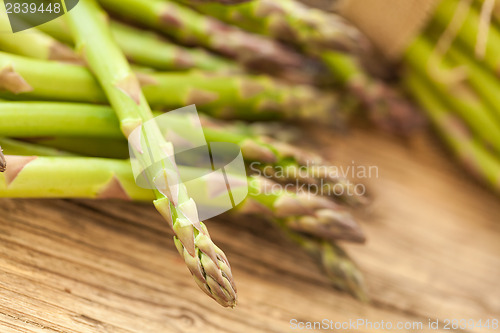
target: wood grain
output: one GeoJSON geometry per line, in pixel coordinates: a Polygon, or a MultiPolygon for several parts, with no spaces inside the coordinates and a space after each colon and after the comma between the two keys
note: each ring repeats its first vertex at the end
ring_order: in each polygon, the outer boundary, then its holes
{"type": "MultiPolygon", "coordinates": [[[[210,332],[291,332],[290,320],[317,321],[324,319],[339,321],[362,318],[372,321],[402,321],[427,323],[429,318],[500,319],[500,208],[498,198],[470,179],[460,166],[454,164],[439,142],[429,134],[407,143],[364,130],[355,131],[343,138],[311,130],[303,144],[320,150],[340,165],[376,165],[379,170],[379,178],[366,180],[375,200],[370,208],[358,214],[370,240],[365,246],[345,245],[363,269],[373,301],[369,304],[362,304],[332,289],[314,262],[267,224],[257,219],[236,219],[226,216],[209,221],[210,234],[230,258],[239,291],[239,304],[235,310],[223,309],[199,291],[173,246],[169,229],[151,206],[124,202],[72,200],[0,200],[0,332],[115,332],[119,333],[210,332]]],[[[362,328],[353,332],[380,331],[374,329],[362,328]]],[[[479,327],[465,332],[488,332],[479,327]]]]}

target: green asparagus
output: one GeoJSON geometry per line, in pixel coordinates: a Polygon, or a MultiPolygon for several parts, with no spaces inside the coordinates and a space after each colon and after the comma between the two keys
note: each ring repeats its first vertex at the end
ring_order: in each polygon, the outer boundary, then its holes
{"type": "Polygon", "coordinates": [[[367,43],[358,31],[336,15],[324,13],[318,10],[309,8],[292,0],[275,1],[269,0],[260,0],[236,6],[226,7],[215,4],[194,5],[197,9],[225,20],[239,26],[264,35],[268,35],[298,44],[302,49],[311,55],[321,58],[336,80],[348,89],[351,94],[356,97],[367,110],[370,120],[381,128],[393,132],[405,134],[421,124],[422,120],[420,114],[401,92],[395,88],[376,78],[372,77],[364,70],[359,58],[356,57],[360,49],[367,49],[367,43]]]}
{"type": "MultiPolygon", "coordinates": [[[[172,43],[152,32],[143,30],[114,21],[112,21],[110,27],[115,40],[129,60],[136,64],[153,68],[157,70],[168,71],[175,71],[186,70],[194,68],[213,71],[237,71],[238,67],[229,59],[225,59],[209,53],[202,49],[183,47],[172,43]]],[[[61,17],[39,26],[38,28],[57,39],[65,43],[69,44],[73,43],[69,29],[63,17],[61,17]]]]}
{"type": "Polygon", "coordinates": [[[484,68],[481,64],[470,58],[462,49],[455,46],[454,44],[447,55],[454,65],[459,66],[466,66],[467,76],[465,79],[474,89],[484,103],[488,105],[496,119],[496,122],[500,122],[500,113],[498,92],[500,88],[500,84],[495,73],[492,73],[484,68]]]}
{"type": "MultiPolygon", "coordinates": [[[[277,217],[274,217],[269,220],[276,225],[296,243],[319,262],[323,268],[327,276],[336,288],[346,291],[361,300],[366,300],[367,298],[362,277],[357,267],[342,249],[333,243],[292,230],[277,217]]],[[[5,146],[7,151],[12,154],[21,155],[60,156],[68,156],[67,153],[52,149],[48,149],[40,146],[16,141],[4,138],[0,138],[0,144],[5,146]]],[[[236,209],[232,214],[237,215],[242,213],[236,209]]],[[[254,200],[251,196],[246,201],[254,200]]],[[[254,190],[250,193],[256,193],[254,190]]],[[[123,168],[124,172],[127,169],[123,168]]]]}
{"type": "Polygon", "coordinates": [[[175,3],[161,0],[100,0],[101,5],[114,14],[143,25],[160,31],[182,43],[189,45],[202,46],[234,59],[252,68],[263,69],[278,74],[283,71],[293,70],[304,66],[304,57],[272,40],[248,33],[233,26],[227,25],[219,21],[196,12],[188,8],[175,3]]]}
{"type": "Polygon", "coordinates": [[[485,144],[500,153],[500,120],[493,115],[484,104],[482,100],[464,80],[457,82],[446,82],[441,73],[450,71],[452,67],[448,62],[443,62],[439,70],[435,70],[430,73],[427,65],[431,59],[432,53],[432,45],[422,37],[417,37],[407,50],[405,57],[405,63],[420,74],[428,77],[428,84],[435,90],[439,92],[442,98],[446,100],[446,104],[468,124],[475,135],[479,137],[485,144]]]}
{"type": "MultiPolygon", "coordinates": [[[[240,75],[220,74],[194,71],[189,73],[139,73],[143,91],[150,105],[158,109],[169,109],[196,104],[201,111],[222,118],[237,118],[251,120],[286,119],[295,120],[310,120],[323,123],[329,123],[343,111],[340,97],[334,93],[324,93],[307,86],[291,86],[280,83],[268,77],[259,77],[240,75]]],[[[0,52],[0,95],[13,99],[35,99],[106,103],[107,99],[98,83],[89,71],[81,66],[31,59],[0,52]]]]}
{"type": "MultiPolygon", "coordinates": [[[[181,185],[176,187],[177,193],[169,189],[169,172],[176,174],[175,160],[168,165],[163,158],[165,151],[172,152],[168,155],[173,156],[173,145],[165,141],[158,128],[151,126],[147,132],[142,128],[141,133],[148,146],[153,162],[161,160],[162,169],[158,174],[148,175],[156,188],[147,192],[155,195],[154,206],[170,224],[174,233],[174,242],[198,285],[204,292],[225,307],[234,307],[236,303],[236,290],[228,260],[223,252],[212,241],[204,224],[197,220],[198,216],[196,204],[188,195],[185,187],[181,185]],[[164,186],[159,185],[158,179],[164,180],[164,186]]],[[[76,42],[77,49],[81,51],[93,72],[96,76],[119,119],[122,132],[127,137],[144,122],[154,118],[141,89],[140,84],[125,58],[114,41],[107,23],[107,17],[93,0],[82,0],[72,11],[66,14],[76,42]]],[[[146,152],[138,150],[136,154],[138,160],[144,165],[149,161],[146,152]]],[[[37,158],[33,163],[39,163],[37,158]]]]}
{"type": "Polygon", "coordinates": [[[474,5],[477,9],[479,11],[482,13],[485,11],[491,16],[489,17],[488,18],[488,24],[496,24],[500,23],[500,4],[495,0],[474,0],[474,5]]]}
{"type": "Polygon", "coordinates": [[[26,142],[21,140],[3,137],[0,137],[0,144],[10,155],[33,156],[31,155],[48,156],[76,156],[76,155],[66,151],[53,148],[29,142],[26,142]]]}
{"type": "MultiPolygon", "coordinates": [[[[457,38],[467,51],[473,54],[476,47],[479,26],[481,19],[478,12],[475,8],[470,8],[469,12],[462,25],[457,35],[457,38]]],[[[484,56],[481,62],[493,73],[498,76],[500,73],[500,32],[493,25],[488,28],[487,42],[485,48],[484,56]]],[[[447,26],[451,18],[453,17],[459,2],[456,0],[442,0],[436,8],[435,13],[433,18],[433,22],[443,27],[447,26]]]]}
{"type": "Polygon", "coordinates": [[[369,43],[363,35],[352,25],[348,23],[338,15],[311,8],[295,0],[282,0],[278,1],[268,0],[253,1],[235,6],[225,6],[215,3],[199,2],[188,0],[174,0],[181,3],[187,4],[202,13],[219,19],[225,22],[239,26],[245,30],[268,36],[292,44],[306,51],[317,54],[326,50],[339,50],[355,56],[368,47],[369,43]]]}
{"type": "MultiPolygon", "coordinates": [[[[116,147],[113,141],[81,141],[80,136],[87,136],[98,139],[100,134],[113,139],[121,137],[118,122],[111,109],[101,106],[74,104],[30,102],[26,103],[12,102],[1,102],[0,107],[3,111],[0,115],[0,132],[6,135],[20,137],[43,137],[34,141],[42,144],[47,143],[47,137],[61,135],[69,135],[74,134],[78,140],[63,138],[56,143],[56,147],[80,153],[86,153],[97,144],[102,152],[96,155],[106,157],[113,157],[116,151],[128,152],[126,145],[116,147]],[[90,133],[79,129],[86,128],[94,128],[90,133]],[[110,133],[105,133],[107,127],[110,133]]],[[[289,166],[294,165],[298,168],[302,165],[310,173],[310,177],[317,182],[330,182],[346,188],[342,190],[343,199],[350,202],[362,202],[366,198],[356,196],[349,191],[349,186],[355,185],[336,175],[324,175],[317,173],[308,165],[308,154],[295,147],[286,147],[281,143],[242,132],[237,128],[229,126],[223,127],[205,118],[203,122],[206,139],[210,142],[218,141],[229,142],[241,145],[243,154],[246,160],[255,161],[262,167],[266,165],[275,166],[278,162],[289,166]]],[[[358,231],[358,227],[349,214],[339,206],[329,202],[321,203],[319,199],[314,199],[316,203],[312,206],[327,207],[331,211],[318,215],[314,218],[306,217],[297,222],[288,221],[292,224],[297,223],[297,227],[304,231],[309,221],[315,230],[322,229],[316,226],[321,223],[326,235],[330,234],[337,238],[335,230],[339,229],[347,236],[347,229],[353,229],[351,240],[356,241],[362,241],[363,237],[358,231]]],[[[267,199],[262,202],[269,204],[267,208],[273,212],[284,212],[286,205],[293,201],[278,200],[276,205],[267,199]]],[[[188,128],[191,120],[187,118],[171,116],[169,122],[177,128],[188,128]]],[[[300,172],[299,174],[290,174],[278,179],[285,184],[295,182],[295,177],[300,177],[300,172]]],[[[308,210],[304,205],[308,200],[299,196],[295,199],[301,202],[294,207],[304,207],[299,210],[304,211],[308,210]]],[[[297,178],[297,182],[304,182],[302,178],[297,178]]],[[[333,196],[338,192],[328,192],[333,196]]],[[[325,165],[321,170],[329,168],[325,165]]]]}
{"type": "MultiPolygon", "coordinates": [[[[115,142],[123,137],[119,128],[119,123],[112,109],[105,106],[68,103],[40,102],[0,102],[0,133],[7,136],[27,138],[42,137],[35,142],[79,153],[105,157],[129,157],[126,143],[115,142]],[[69,140],[65,137],[90,138],[107,138],[98,145],[99,151],[95,149],[95,144],[87,144],[81,140],[69,140]],[[54,136],[60,139],[47,139],[54,136]]],[[[350,204],[360,204],[368,202],[364,195],[358,195],[354,189],[355,184],[335,173],[333,167],[314,154],[272,138],[256,133],[252,125],[234,122],[230,123],[219,121],[205,116],[201,118],[206,138],[209,142],[222,141],[240,145],[245,160],[251,167],[279,182],[315,185],[318,187],[323,186],[327,194],[339,197],[350,204]]],[[[171,116],[170,121],[177,128],[187,128],[190,120],[182,117],[171,116]]],[[[158,117],[161,112],[153,114],[158,117]]]]}
{"type": "Polygon", "coordinates": [[[362,274],[357,266],[347,254],[344,250],[334,243],[321,240],[302,235],[288,230],[284,230],[287,235],[296,243],[314,258],[319,261],[328,278],[337,289],[347,292],[356,298],[364,302],[369,300],[365,287],[362,274]]]}
{"type": "Polygon", "coordinates": [[[500,159],[491,153],[470,134],[469,130],[462,120],[450,112],[444,104],[429,87],[427,82],[417,73],[409,72],[405,77],[405,82],[408,88],[422,105],[438,131],[454,153],[463,163],[468,170],[480,180],[486,183],[495,191],[500,192],[500,159]]]}
{"type": "Polygon", "coordinates": [[[81,63],[81,61],[71,48],[35,28],[32,28],[27,31],[23,31],[15,33],[10,33],[10,23],[6,13],[2,11],[0,14],[0,50],[26,56],[47,60],[53,60],[77,63],[81,63]]]}
{"type": "Polygon", "coordinates": [[[420,126],[423,122],[420,112],[418,112],[413,104],[409,102],[402,92],[379,79],[372,77],[364,71],[358,61],[347,54],[335,51],[326,51],[321,53],[321,57],[339,82],[348,89],[352,95],[358,98],[367,111],[369,119],[380,128],[387,131],[400,134],[407,134],[420,126]]]}
{"type": "MultiPolygon", "coordinates": [[[[111,198],[142,201],[148,201],[154,198],[154,193],[135,185],[128,160],[116,160],[104,158],[74,157],[24,157],[5,155],[10,167],[6,170],[4,183],[0,183],[0,197],[53,198],[111,198]],[[52,165],[51,172],[44,171],[52,165]]],[[[310,193],[294,193],[261,176],[250,176],[248,180],[249,186],[249,197],[235,211],[247,214],[256,214],[269,220],[278,221],[289,229],[326,240],[345,240],[353,242],[365,242],[365,237],[360,227],[354,220],[349,212],[331,201],[310,193]]],[[[182,166],[180,171],[195,174],[197,170],[182,166]]]]}
{"type": "Polygon", "coordinates": [[[78,155],[93,157],[101,157],[119,159],[125,159],[129,158],[129,148],[127,142],[123,138],[117,139],[94,137],[57,136],[38,136],[36,137],[16,137],[16,138],[25,142],[30,142],[44,147],[53,148],[78,155]]]}

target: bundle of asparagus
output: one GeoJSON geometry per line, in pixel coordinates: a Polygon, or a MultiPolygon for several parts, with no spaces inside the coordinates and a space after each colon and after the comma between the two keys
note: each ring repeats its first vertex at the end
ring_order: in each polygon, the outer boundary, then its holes
{"type": "MultiPolygon", "coordinates": [[[[369,74],[362,65],[362,58],[370,53],[369,44],[359,31],[336,14],[322,12],[321,10],[310,8],[295,0],[282,0],[278,1],[266,0],[253,1],[233,6],[225,6],[214,3],[199,3],[195,1],[183,0],[174,0],[181,3],[185,3],[202,13],[207,14],[250,31],[283,41],[322,61],[339,84],[347,89],[361,104],[366,109],[371,120],[383,129],[393,132],[406,134],[419,126],[422,122],[420,114],[398,89],[369,74]]],[[[99,0],[105,4],[109,0],[99,0]]],[[[163,0],[166,4],[170,1],[163,0]]]]}
{"type": "MultiPolygon", "coordinates": [[[[267,219],[277,226],[293,241],[318,260],[335,286],[363,300],[367,299],[361,275],[353,262],[337,244],[340,240],[362,243],[366,238],[348,209],[367,203],[367,197],[354,191],[355,184],[330,171],[331,166],[319,157],[271,136],[263,135],[248,123],[220,121],[221,117],[242,120],[313,120],[322,123],[337,121],[351,114],[351,96],[360,97],[365,106],[375,109],[379,123],[392,130],[414,124],[412,109],[399,93],[365,71],[358,55],[365,51],[363,36],[339,17],[307,9],[292,1],[276,4],[277,20],[294,33],[294,38],[267,28],[275,23],[252,12],[237,22],[212,13],[208,16],[183,5],[164,0],[98,0],[111,13],[155,31],[145,30],[109,19],[94,0],[82,0],[70,13],[21,35],[0,36],[0,96],[11,101],[0,101],[0,142],[7,155],[0,157],[0,197],[89,198],[111,198],[128,200],[151,201],[173,229],[175,245],[200,288],[223,306],[233,307],[236,303],[236,289],[227,257],[212,241],[205,225],[197,219],[197,203],[190,197],[182,184],[174,194],[167,186],[178,167],[174,161],[164,162],[160,173],[148,175],[155,187],[151,190],[142,189],[135,184],[128,159],[127,139],[135,128],[161,114],[149,109],[168,110],[194,103],[207,115],[202,118],[206,140],[229,142],[240,145],[248,170],[259,172],[248,177],[249,195],[244,204],[233,211],[233,215],[254,214],[267,219]],[[293,82],[310,82],[319,59],[332,68],[335,79],[346,86],[352,95],[293,82]],[[324,188],[336,187],[341,191],[327,191],[328,197],[313,194],[309,187],[324,188]],[[272,190],[279,183],[286,189],[306,185],[306,191],[272,190]],[[210,51],[175,44],[172,40],[187,45],[205,48],[210,51]],[[266,73],[259,76],[247,73],[249,69],[266,73]],[[223,23],[213,15],[245,29],[223,23]],[[277,172],[278,167],[287,170],[284,175],[277,172]],[[168,36],[171,40],[159,37],[158,33],[168,36]]],[[[174,143],[166,140],[159,128],[142,133],[151,147],[152,158],[160,160],[165,151],[173,156],[174,143]]],[[[228,7],[242,13],[248,8],[261,7],[257,1],[228,7]]],[[[190,119],[171,118],[179,128],[190,119]]],[[[193,1],[183,1],[190,6],[201,8],[193,1]]],[[[195,174],[200,171],[193,168],[186,171],[195,174]]],[[[221,0],[224,4],[243,2],[221,0]]],[[[139,152],[138,159],[148,159],[139,152]]]]}
{"type": "Polygon", "coordinates": [[[404,61],[406,69],[405,81],[409,90],[421,104],[437,129],[466,168],[480,180],[496,191],[500,192],[500,118],[498,92],[500,88],[498,77],[500,32],[496,23],[488,24],[487,17],[481,16],[482,6],[488,6],[486,2],[476,1],[474,6],[467,8],[463,17],[459,8],[463,5],[457,0],[442,0],[437,6],[428,26],[411,44],[405,52],[404,61]]]}

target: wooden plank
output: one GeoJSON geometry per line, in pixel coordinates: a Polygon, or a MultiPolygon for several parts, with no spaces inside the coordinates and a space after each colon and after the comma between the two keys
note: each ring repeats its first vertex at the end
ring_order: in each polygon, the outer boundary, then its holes
{"type": "MultiPolygon", "coordinates": [[[[459,167],[453,164],[434,139],[426,136],[419,142],[403,145],[392,138],[357,130],[344,139],[311,131],[308,141],[316,143],[314,147],[341,164],[377,165],[380,178],[367,180],[376,201],[368,210],[360,213],[369,241],[365,246],[345,245],[364,271],[373,303],[362,304],[332,289],[314,262],[264,221],[224,216],[208,222],[212,236],[229,257],[238,286],[240,304],[233,310],[221,308],[197,289],[173,246],[169,229],[150,205],[108,201],[68,200],[0,200],[0,332],[200,332],[290,332],[290,320],[317,321],[324,319],[343,321],[365,318],[370,321],[419,322],[427,324],[428,318],[463,318],[486,319],[493,316],[500,317],[500,291],[498,282],[500,275],[500,235],[498,198],[469,179],[459,167]]],[[[363,327],[353,332],[380,331],[363,327]]],[[[476,328],[468,331],[480,332],[488,330],[476,328]]]]}

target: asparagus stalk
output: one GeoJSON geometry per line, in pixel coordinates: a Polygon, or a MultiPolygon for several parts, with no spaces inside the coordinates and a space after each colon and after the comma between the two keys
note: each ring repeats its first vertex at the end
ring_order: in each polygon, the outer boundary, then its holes
{"type": "Polygon", "coordinates": [[[263,174],[277,182],[284,183],[306,184],[310,186],[316,186],[324,194],[336,197],[352,205],[365,204],[369,202],[365,194],[356,194],[355,184],[338,174],[333,166],[317,155],[269,136],[257,133],[253,126],[243,123],[234,122],[230,123],[218,121],[205,116],[202,121],[206,138],[210,141],[217,141],[230,142],[240,145],[244,157],[251,169],[258,170],[263,174]],[[335,189],[339,189],[338,193],[335,189]]]}
{"type": "MultiPolygon", "coordinates": [[[[305,86],[292,86],[280,83],[268,77],[258,77],[252,76],[197,72],[187,73],[140,73],[143,91],[150,105],[158,109],[170,109],[195,104],[204,112],[222,118],[237,118],[251,120],[285,119],[294,120],[311,120],[328,124],[340,113],[342,106],[340,97],[333,93],[323,93],[311,87],[305,86]]],[[[0,94],[11,99],[35,99],[106,103],[107,99],[98,83],[89,71],[81,66],[31,59],[0,52],[0,94]]]]}
{"type": "Polygon", "coordinates": [[[255,69],[263,69],[277,74],[281,72],[304,66],[304,57],[272,40],[248,33],[239,29],[198,13],[188,8],[169,1],[157,0],[100,0],[101,5],[111,12],[127,19],[151,28],[156,29],[182,43],[190,45],[199,45],[234,59],[243,64],[255,69]]]}
{"type": "Polygon", "coordinates": [[[100,157],[118,159],[129,159],[129,147],[126,141],[122,138],[118,139],[114,139],[95,137],[54,136],[43,136],[41,137],[15,137],[19,140],[32,143],[49,148],[61,150],[78,155],[93,157],[100,157]]]}
{"type": "MultiPolygon", "coordinates": [[[[470,8],[469,12],[462,25],[458,33],[457,37],[460,42],[468,52],[473,53],[475,49],[481,20],[479,14],[475,8],[470,8]]],[[[492,73],[499,75],[500,71],[500,33],[492,26],[490,26],[487,31],[488,35],[488,40],[482,61],[492,73]]],[[[454,15],[458,2],[455,0],[442,0],[436,8],[433,20],[442,27],[447,26],[450,20],[454,15]]]]}
{"type": "Polygon", "coordinates": [[[358,61],[347,54],[335,51],[326,51],[321,53],[321,57],[327,66],[343,86],[345,86],[352,95],[358,98],[361,103],[367,110],[369,119],[381,129],[394,133],[405,135],[419,127],[423,122],[420,114],[415,107],[398,89],[387,84],[381,80],[372,77],[364,71],[358,61]]]}
{"type": "Polygon", "coordinates": [[[453,82],[447,82],[442,76],[443,70],[446,74],[453,67],[447,62],[443,62],[441,70],[428,73],[428,69],[427,65],[431,58],[432,54],[432,47],[423,37],[419,36],[414,41],[409,47],[405,54],[405,63],[420,74],[428,77],[429,84],[432,89],[438,91],[449,107],[463,119],[470,127],[473,132],[477,136],[488,146],[500,154],[500,121],[490,112],[481,99],[465,81],[453,82]]]}
{"type": "MultiPolygon", "coordinates": [[[[21,157],[6,155],[7,160],[11,166],[11,173],[8,168],[2,181],[0,177],[0,197],[23,198],[87,198],[91,199],[110,198],[143,201],[149,201],[155,198],[154,193],[135,185],[128,160],[116,160],[104,158],[74,157],[21,157]]],[[[344,240],[361,243],[365,241],[365,237],[360,227],[354,220],[348,211],[329,200],[310,193],[294,193],[261,176],[252,176],[248,178],[249,188],[249,197],[235,210],[242,213],[256,215],[278,222],[289,229],[326,240],[344,240]]],[[[196,174],[197,169],[180,166],[180,171],[196,174]]]]}
{"type": "Polygon", "coordinates": [[[452,151],[462,162],[467,169],[480,180],[484,182],[497,192],[500,192],[500,161],[497,156],[493,155],[470,134],[466,125],[456,115],[452,114],[444,104],[429,87],[424,79],[417,74],[409,72],[405,77],[405,83],[408,88],[422,105],[424,109],[432,121],[437,130],[445,140],[452,151]]]}
{"type": "Polygon", "coordinates": [[[454,45],[449,51],[448,56],[454,65],[459,66],[466,65],[467,75],[467,81],[474,89],[477,94],[485,104],[487,104],[495,117],[497,122],[500,121],[500,111],[499,107],[500,99],[498,95],[498,92],[500,88],[500,84],[495,74],[487,70],[479,63],[470,58],[462,49],[454,45]]]}
{"type": "MultiPolygon", "coordinates": [[[[81,51],[105,92],[119,119],[122,132],[127,138],[134,129],[154,117],[141,90],[139,82],[130,67],[125,57],[115,43],[108,27],[105,15],[93,0],[82,0],[67,16],[76,41],[77,49],[81,51]]],[[[154,203],[156,208],[170,224],[174,232],[174,242],[198,285],[204,292],[225,307],[234,307],[236,303],[236,290],[228,260],[223,252],[212,241],[204,224],[196,220],[198,216],[196,204],[188,195],[184,186],[178,186],[178,193],[172,193],[168,188],[167,173],[177,174],[175,161],[168,165],[163,161],[163,168],[159,174],[149,176],[157,187],[154,192],[156,199],[154,203]],[[156,185],[159,178],[164,178],[165,187],[156,185]]],[[[149,148],[153,161],[163,160],[162,151],[170,151],[173,157],[173,146],[163,138],[159,129],[153,126],[147,133],[143,129],[141,133],[149,148]]],[[[136,157],[143,165],[147,165],[149,156],[144,152],[138,151],[136,157]]]]}
{"type": "Polygon", "coordinates": [[[78,56],[74,53],[72,49],[48,35],[34,28],[29,29],[29,31],[23,31],[15,33],[8,33],[11,29],[9,19],[6,13],[0,12],[0,36],[0,49],[4,51],[35,58],[47,60],[54,60],[75,63],[82,63],[78,56]]]}
{"type": "Polygon", "coordinates": [[[278,1],[268,0],[253,1],[235,6],[225,6],[215,3],[186,0],[174,0],[178,2],[187,4],[202,13],[219,19],[230,24],[236,25],[248,31],[271,37],[294,45],[305,51],[317,54],[326,50],[339,50],[355,56],[368,47],[369,43],[354,25],[349,24],[337,14],[327,13],[318,9],[311,8],[295,0],[282,0],[278,1]]]}
{"type": "MultiPolygon", "coordinates": [[[[319,238],[293,231],[287,225],[282,223],[279,218],[274,217],[269,220],[277,226],[297,244],[318,261],[323,268],[327,276],[336,288],[346,291],[361,300],[367,300],[364,285],[363,278],[356,265],[343,250],[332,242],[325,241],[319,238]]],[[[52,149],[4,138],[0,138],[0,144],[4,145],[9,153],[19,155],[63,156],[68,156],[67,153],[52,149]]],[[[236,216],[242,213],[237,210],[233,212],[236,216]]],[[[250,196],[247,201],[254,200],[250,196]]]]}
{"type": "Polygon", "coordinates": [[[229,59],[225,59],[210,53],[200,48],[185,48],[168,42],[160,36],[152,32],[137,29],[114,21],[111,25],[111,30],[115,39],[127,57],[133,62],[140,65],[151,67],[158,70],[168,71],[175,70],[185,70],[195,68],[212,71],[229,70],[237,71],[238,67],[229,59]]]}
{"type": "MultiPolygon", "coordinates": [[[[211,71],[237,71],[237,66],[231,60],[222,58],[198,48],[188,48],[173,44],[160,36],[152,32],[143,30],[111,20],[110,27],[115,40],[129,60],[139,65],[153,68],[157,70],[166,71],[180,71],[195,68],[211,71]]],[[[38,28],[57,39],[68,44],[73,43],[69,28],[62,17],[39,26],[38,28]]]]}
{"type": "Polygon", "coordinates": [[[325,241],[302,235],[288,230],[283,230],[291,239],[314,258],[319,261],[326,275],[337,289],[347,292],[356,298],[364,302],[368,302],[368,298],[362,274],[356,264],[347,254],[344,250],[334,243],[325,241]]]}
{"type": "MultiPolygon", "coordinates": [[[[128,157],[128,149],[125,143],[116,142],[123,137],[119,128],[119,123],[112,109],[106,106],[66,103],[40,102],[0,102],[0,133],[7,136],[27,138],[37,138],[38,143],[71,151],[105,157],[128,157]],[[83,137],[94,138],[94,142],[81,141],[83,137]],[[104,138],[113,140],[101,140],[100,145],[95,141],[104,138]],[[54,136],[60,139],[46,139],[54,136]],[[77,141],[68,137],[78,137],[77,141]]],[[[339,197],[350,204],[361,204],[367,201],[366,196],[356,194],[355,184],[335,173],[335,168],[314,154],[264,135],[258,134],[252,125],[234,122],[230,123],[218,121],[205,116],[202,121],[206,139],[210,142],[221,141],[240,145],[245,161],[254,169],[279,182],[315,185],[328,190],[327,194],[339,197]]],[[[176,128],[188,128],[190,119],[172,116],[170,121],[175,123],[176,128]]],[[[155,113],[156,117],[162,113],[155,113]]]]}
{"type": "Polygon", "coordinates": [[[500,25],[500,4],[498,1],[494,0],[490,1],[486,0],[475,0],[474,3],[478,11],[482,11],[485,9],[484,5],[489,7],[486,7],[488,13],[491,7],[491,20],[498,25],[499,23],[500,25]]]}
{"type": "Polygon", "coordinates": [[[50,147],[46,147],[42,145],[21,141],[17,139],[8,138],[4,137],[0,137],[0,144],[5,150],[10,155],[33,156],[31,155],[48,156],[76,156],[69,152],[62,150],[57,149],[50,147]]]}

